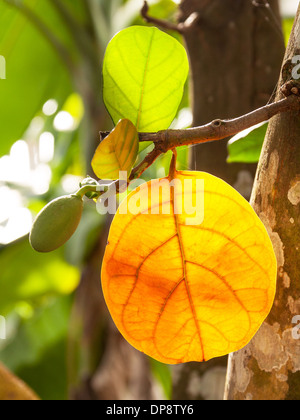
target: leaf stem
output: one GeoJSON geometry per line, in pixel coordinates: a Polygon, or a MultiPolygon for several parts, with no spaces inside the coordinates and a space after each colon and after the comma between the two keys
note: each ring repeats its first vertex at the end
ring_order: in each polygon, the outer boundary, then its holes
{"type": "Polygon", "coordinates": [[[176,172],[177,154],[177,150],[176,148],[172,150],[173,153],[170,166],[169,175],[170,180],[173,180],[175,177],[176,172]]]}
{"type": "MultiPolygon", "coordinates": [[[[103,185],[97,184],[99,185],[88,185],[84,186],[77,191],[74,195],[76,195],[82,198],[88,193],[90,192],[94,193],[98,195],[98,197],[102,195],[104,192],[103,187],[105,186],[103,185]]],[[[108,184],[104,185],[107,186],[107,185],[108,184]]]]}

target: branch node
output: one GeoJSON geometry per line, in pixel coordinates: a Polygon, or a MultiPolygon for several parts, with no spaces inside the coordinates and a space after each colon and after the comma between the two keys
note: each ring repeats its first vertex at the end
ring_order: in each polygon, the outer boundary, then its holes
{"type": "Polygon", "coordinates": [[[109,132],[105,131],[101,131],[99,132],[100,140],[100,144],[109,134],[109,132]]]}
{"type": "Polygon", "coordinates": [[[212,121],[211,125],[215,128],[219,128],[220,126],[224,124],[224,121],[220,120],[221,119],[217,119],[213,121],[212,121]]]}

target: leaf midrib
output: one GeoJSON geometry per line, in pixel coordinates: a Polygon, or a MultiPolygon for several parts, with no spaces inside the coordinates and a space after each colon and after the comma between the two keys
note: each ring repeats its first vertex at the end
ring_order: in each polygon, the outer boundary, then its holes
{"type": "Polygon", "coordinates": [[[140,100],[136,125],[137,130],[138,132],[141,118],[141,113],[143,102],[145,89],[147,74],[148,69],[150,60],[150,54],[152,46],[155,33],[155,31],[153,31],[150,41],[145,66],[142,83],[140,100]]]}
{"type": "Polygon", "coordinates": [[[198,335],[202,353],[202,359],[205,360],[204,350],[203,345],[201,333],[199,323],[197,320],[197,316],[189,285],[187,279],[186,265],[187,261],[185,255],[184,246],[180,228],[180,224],[178,218],[178,216],[175,211],[175,197],[174,188],[171,191],[171,199],[173,208],[173,212],[178,240],[182,260],[183,274],[183,280],[184,280],[190,306],[193,317],[198,335]]]}

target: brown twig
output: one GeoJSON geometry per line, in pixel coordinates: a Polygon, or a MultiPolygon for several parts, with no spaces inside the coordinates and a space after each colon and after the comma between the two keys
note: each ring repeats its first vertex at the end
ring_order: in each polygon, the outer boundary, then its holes
{"type": "Polygon", "coordinates": [[[188,30],[196,24],[199,20],[199,14],[197,13],[193,13],[187,18],[185,22],[180,23],[176,24],[168,21],[156,18],[149,15],[149,6],[147,2],[148,1],[144,1],[144,4],[141,10],[141,15],[147,23],[152,23],[159,27],[167,30],[171,30],[176,31],[182,34],[188,30]]]}
{"type": "Polygon", "coordinates": [[[159,145],[164,152],[180,146],[197,144],[220,140],[234,135],[257,124],[268,120],[277,114],[294,109],[299,109],[300,105],[300,98],[295,95],[291,95],[279,101],[265,106],[243,116],[230,120],[221,120],[217,119],[206,125],[194,128],[179,130],[166,130],[155,133],[140,133],[139,136],[140,142],[147,142],[152,141],[154,144],[159,145]]]}
{"type": "Polygon", "coordinates": [[[158,146],[155,146],[154,148],[137,167],[133,169],[129,178],[129,182],[140,177],[144,171],[150,167],[160,155],[164,153],[158,146]]]}
{"type": "MultiPolygon", "coordinates": [[[[178,130],[165,130],[154,133],[139,133],[139,142],[153,142],[154,148],[136,168],[131,172],[130,180],[139,178],[145,170],[149,168],[160,155],[181,146],[198,144],[222,140],[236,134],[260,123],[268,120],[277,114],[297,109],[300,110],[300,99],[299,94],[296,94],[296,88],[287,90],[289,96],[279,101],[265,106],[242,116],[231,120],[223,120],[217,119],[206,125],[188,129],[178,130]]],[[[101,141],[110,133],[108,132],[100,132],[101,141]]]]}
{"type": "MultiPolygon", "coordinates": [[[[262,122],[267,121],[277,114],[294,110],[300,110],[300,94],[295,81],[295,87],[287,90],[288,96],[280,101],[267,105],[252,112],[231,120],[223,120],[217,119],[206,125],[189,129],[179,130],[165,130],[154,133],[139,133],[139,142],[153,142],[154,146],[153,150],[149,153],[139,165],[132,170],[128,182],[140,178],[144,171],[152,165],[160,155],[170,150],[173,150],[173,162],[176,156],[176,148],[181,146],[198,144],[225,139],[262,122]]],[[[119,179],[113,183],[113,187],[117,193],[123,190],[124,186],[119,179]]],[[[102,142],[109,134],[109,132],[101,132],[100,137],[102,142]]]]}

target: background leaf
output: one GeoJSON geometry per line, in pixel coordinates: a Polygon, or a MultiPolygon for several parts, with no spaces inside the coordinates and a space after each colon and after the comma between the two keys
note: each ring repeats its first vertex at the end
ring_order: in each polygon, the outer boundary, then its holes
{"type": "Polygon", "coordinates": [[[150,131],[156,131],[169,128],[176,114],[183,95],[184,86],[188,73],[189,66],[186,52],[182,45],[172,37],[153,27],[146,27],[134,26],[120,32],[112,39],[107,48],[103,65],[104,101],[109,112],[115,124],[122,118],[128,118],[141,132],[150,131]]]}
{"type": "Polygon", "coordinates": [[[249,163],[257,163],[259,160],[267,129],[269,123],[264,123],[250,129],[240,133],[232,138],[228,143],[228,151],[229,155],[227,161],[230,163],[236,162],[249,163]]]}

